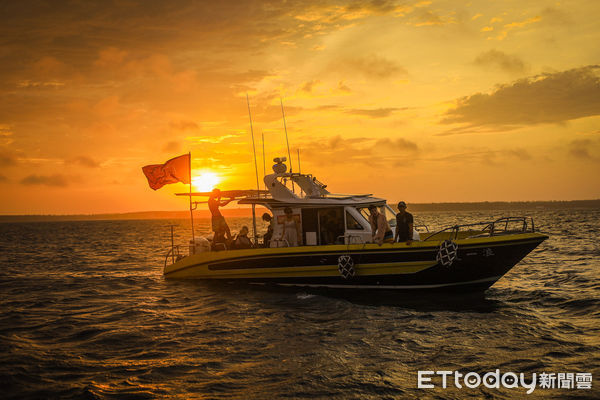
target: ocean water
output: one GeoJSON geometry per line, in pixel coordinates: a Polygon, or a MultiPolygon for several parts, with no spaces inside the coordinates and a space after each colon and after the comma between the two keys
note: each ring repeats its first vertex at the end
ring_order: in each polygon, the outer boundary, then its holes
{"type": "MultiPolygon", "coordinates": [[[[178,220],[0,223],[0,399],[50,399],[255,398],[591,398],[600,396],[600,210],[528,211],[516,214],[532,215],[541,230],[551,237],[484,294],[467,296],[374,294],[343,296],[294,288],[276,290],[227,283],[165,280],[162,275],[163,261],[170,242],[169,224],[174,224],[177,243],[184,243],[189,235],[188,221],[178,220]],[[444,390],[436,377],[434,389],[417,389],[418,370],[477,372],[481,374],[497,370],[524,374],[529,382],[532,373],[592,373],[592,389],[543,389],[538,386],[530,396],[524,388],[450,387],[444,390]]],[[[501,212],[414,213],[417,223],[425,223],[432,229],[445,225],[486,220],[509,214],[501,212]]],[[[208,220],[196,220],[198,234],[209,233],[208,220]]],[[[229,220],[235,231],[250,220],[242,218],[229,220]]]]}

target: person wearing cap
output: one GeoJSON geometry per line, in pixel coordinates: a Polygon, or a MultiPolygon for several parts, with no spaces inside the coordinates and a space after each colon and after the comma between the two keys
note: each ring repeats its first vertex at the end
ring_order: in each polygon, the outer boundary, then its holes
{"type": "Polygon", "coordinates": [[[372,237],[373,241],[381,246],[383,242],[393,242],[393,233],[386,219],[384,214],[380,213],[378,209],[375,205],[370,205],[368,208],[370,213],[369,220],[371,227],[372,237]]]}
{"type": "Polygon", "coordinates": [[[407,242],[408,245],[412,242],[413,230],[413,215],[406,211],[407,205],[403,200],[398,203],[398,212],[396,215],[396,227],[395,242],[407,242]]]}
{"type": "Polygon", "coordinates": [[[227,242],[231,242],[232,236],[229,227],[219,209],[219,207],[225,206],[230,203],[232,199],[221,201],[221,193],[219,189],[215,188],[209,197],[208,202],[208,207],[211,212],[212,216],[211,223],[212,221],[212,229],[215,234],[213,241],[218,237],[220,239],[226,235],[227,242]]]}

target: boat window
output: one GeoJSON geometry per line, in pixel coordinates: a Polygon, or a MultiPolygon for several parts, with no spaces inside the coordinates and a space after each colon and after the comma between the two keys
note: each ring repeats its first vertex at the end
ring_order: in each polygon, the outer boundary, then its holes
{"type": "Polygon", "coordinates": [[[363,230],[364,228],[347,210],[346,212],[346,229],[349,230],[363,230]]]}
{"type": "Polygon", "coordinates": [[[369,221],[370,213],[367,207],[362,207],[364,208],[358,208],[359,211],[364,218],[368,221],[369,221]]]}
{"type": "Polygon", "coordinates": [[[386,218],[391,228],[396,226],[396,219],[395,214],[389,205],[386,204],[386,205],[382,207],[386,218]]]}
{"type": "Polygon", "coordinates": [[[336,208],[318,209],[320,234],[319,243],[323,245],[331,244],[335,244],[341,241],[343,242],[344,228],[343,211],[343,207],[334,207],[336,208]]]}
{"type": "MultiPolygon", "coordinates": [[[[383,205],[385,206],[379,206],[378,208],[380,213],[383,213],[391,228],[396,226],[396,221],[395,214],[391,208],[387,205],[383,205]]],[[[362,216],[363,215],[367,221],[369,221],[370,213],[368,209],[368,207],[357,208],[360,212],[362,216]]]]}

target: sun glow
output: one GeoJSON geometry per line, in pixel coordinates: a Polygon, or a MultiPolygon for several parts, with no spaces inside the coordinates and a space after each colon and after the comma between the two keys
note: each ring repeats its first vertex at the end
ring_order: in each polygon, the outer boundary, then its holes
{"type": "Polygon", "coordinates": [[[192,185],[194,189],[198,191],[205,192],[211,191],[214,187],[220,183],[221,181],[220,177],[216,174],[212,172],[203,172],[198,175],[192,177],[192,185]]]}

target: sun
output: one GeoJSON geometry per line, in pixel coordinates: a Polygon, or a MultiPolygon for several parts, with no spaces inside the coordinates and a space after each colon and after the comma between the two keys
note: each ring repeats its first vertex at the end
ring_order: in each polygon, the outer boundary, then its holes
{"type": "Polygon", "coordinates": [[[219,184],[221,180],[219,176],[212,172],[206,172],[206,171],[192,177],[192,186],[198,191],[203,192],[207,192],[212,190],[215,186],[219,184]]]}

